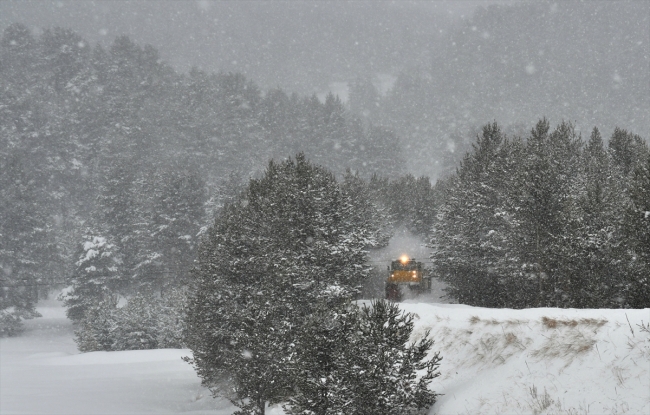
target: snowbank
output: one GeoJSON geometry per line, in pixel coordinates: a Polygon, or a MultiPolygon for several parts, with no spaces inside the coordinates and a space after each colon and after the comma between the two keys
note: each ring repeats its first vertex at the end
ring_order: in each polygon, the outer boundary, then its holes
{"type": "MultiPolygon", "coordinates": [[[[430,329],[436,341],[434,348],[442,353],[441,376],[434,381],[433,389],[443,394],[429,414],[650,414],[650,333],[642,331],[639,325],[650,323],[650,310],[592,310],[540,309],[518,310],[477,308],[460,305],[418,303],[415,299],[401,304],[403,310],[417,314],[415,337],[430,329]]],[[[72,328],[59,304],[51,300],[37,309],[44,317],[27,322],[27,330],[21,337],[0,339],[0,414],[231,414],[235,409],[226,402],[212,399],[190,366],[180,359],[190,351],[173,349],[144,351],[78,353],[72,337],[72,328]]],[[[274,408],[269,414],[281,414],[280,408],[274,408]]]]}
{"type": "Polygon", "coordinates": [[[403,309],[418,316],[414,335],[418,336],[429,329],[436,342],[433,348],[442,352],[443,360],[440,368],[441,376],[434,381],[433,389],[445,395],[440,397],[431,414],[650,414],[650,332],[642,330],[641,326],[650,327],[650,309],[638,310],[586,310],[545,308],[521,310],[476,308],[460,305],[433,305],[409,301],[402,305],[403,309]]]}

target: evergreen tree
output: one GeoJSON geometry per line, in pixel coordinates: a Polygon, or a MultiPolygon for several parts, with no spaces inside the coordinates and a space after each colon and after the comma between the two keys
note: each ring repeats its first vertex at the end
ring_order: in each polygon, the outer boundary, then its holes
{"type": "Polygon", "coordinates": [[[359,77],[354,81],[350,87],[348,103],[351,111],[367,119],[372,115],[372,113],[377,111],[380,100],[380,95],[373,83],[369,78],[363,78],[359,77]]]}
{"type": "Polygon", "coordinates": [[[101,301],[91,304],[86,308],[84,316],[80,321],[75,331],[75,341],[80,352],[105,351],[110,351],[114,350],[116,325],[117,301],[117,297],[108,295],[104,297],[101,301]]]}
{"type": "Polygon", "coordinates": [[[391,236],[390,229],[388,226],[389,219],[384,211],[378,206],[377,201],[373,199],[368,183],[361,178],[358,173],[353,174],[349,169],[343,178],[341,185],[342,192],[351,203],[353,217],[353,221],[360,227],[366,229],[374,230],[372,237],[368,242],[368,248],[376,248],[386,246],[391,236]]]}
{"type": "Polygon", "coordinates": [[[520,252],[524,268],[538,283],[537,306],[559,306],[563,282],[567,276],[563,266],[566,254],[556,250],[559,246],[558,242],[568,225],[567,207],[571,185],[576,175],[581,142],[572,125],[562,122],[554,131],[550,132],[549,122],[543,118],[532,130],[528,140],[527,158],[525,162],[525,172],[522,178],[522,196],[521,207],[522,225],[521,240],[517,243],[523,248],[520,252]]]}
{"type": "Polygon", "coordinates": [[[417,178],[410,174],[394,179],[387,187],[384,201],[388,204],[393,221],[397,224],[402,225],[415,234],[426,238],[430,231],[436,206],[435,196],[429,178],[425,176],[417,178]]]}
{"type": "Polygon", "coordinates": [[[369,271],[365,266],[365,247],[373,242],[374,229],[365,229],[356,222],[355,205],[340,189],[332,174],[323,168],[310,164],[302,154],[281,163],[270,162],[263,178],[252,180],[236,204],[228,205],[219,213],[200,250],[193,290],[189,300],[186,340],[194,355],[192,361],[203,382],[217,394],[227,397],[245,413],[263,414],[266,403],[278,403],[291,393],[292,383],[286,372],[286,364],[293,353],[294,343],[303,320],[319,305],[341,303],[355,295],[369,271]]]}
{"type": "MultiPolygon", "coordinates": [[[[644,249],[635,245],[639,235],[644,235],[643,224],[638,222],[643,208],[628,208],[625,216],[626,206],[643,206],[644,168],[637,168],[636,173],[626,175],[622,166],[626,162],[616,161],[613,150],[606,151],[599,131],[594,129],[586,146],[570,124],[564,122],[551,132],[547,120],[539,121],[525,143],[519,139],[506,140],[496,125],[486,126],[473,151],[466,156],[457,173],[441,185],[440,194],[444,201],[438,209],[431,239],[435,272],[449,285],[447,293],[463,303],[496,307],[554,306],[559,307],[626,307],[630,292],[643,292],[645,280],[635,267],[641,266],[644,249]],[[636,178],[634,184],[627,184],[632,175],[636,178]],[[636,200],[631,201],[634,187],[636,200]]],[[[646,144],[639,142],[638,151],[644,157],[646,144]]],[[[628,134],[629,143],[638,141],[628,134]]]]}
{"type": "Polygon", "coordinates": [[[137,350],[154,349],[158,348],[160,307],[159,302],[156,298],[150,295],[136,294],[128,299],[127,304],[117,310],[115,317],[115,328],[113,337],[112,350],[137,350]]]}
{"type": "Polygon", "coordinates": [[[633,256],[629,259],[630,265],[626,283],[625,305],[634,308],[645,308],[650,307],[650,154],[646,154],[645,162],[639,164],[637,168],[634,170],[632,184],[630,191],[630,202],[625,212],[623,230],[626,240],[626,246],[633,256]]]}
{"type": "Polygon", "coordinates": [[[332,414],[415,414],[427,409],[436,401],[436,394],[429,389],[429,383],[440,375],[437,371],[441,358],[437,352],[429,357],[433,341],[426,332],[420,340],[410,342],[413,326],[413,315],[401,312],[396,304],[379,300],[373,302],[370,307],[365,305],[360,309],[353,305],[319,316],[320,322],[314,321],[306,325],[306,329],[297,346],[294,366],[298,368],[297,391],[286,406],[289,414],[303,414],[308,413],[321,415],[332,414]]]}
{"type": "Polygon", "coordinates": [[[0,154],[0,287],[0,336],[15,334],[21,330],[22,320],[39,316],[35,309],[40,285],[47,285],[48,269],[46,264],[41,265],[41,261],[52,259],[55,248],[49,230],[49,224],[40,205],[32,184],[32,179],[21,162],[21,158],[16,154],[0,154]]]}
{"type": "Polygon", "coordinates": [[[159,310],[157,316],[158,321],[157,340],[157,344],[159,348],[186,348],[183,332],[185,329],[188,296],[187,289],[181,288],[174,288],[166,291],[164,296],[160,301],[159,310]]]}
{"type": "Polygon", "coordinates": [[[640,161],[647,150],[647,146],[640,136],[630,133],[626,130],[617,127],[614,132],[609,142],[609,149],[614,165],[618,167],[624,176],[626,176],[634,171],[635,167],[640,161]]]}
{"type": "Polygon", "coordinates": [[[205,182],[197,172],[189,171],[174,171],[163,173],[159,183],[160,193],[155,205],[154,217],[152,224],[154,228],[152,245],[158,249],[163,259],[163,265],[164,271],[167,276],[159,286],[178,286],[186,283],[188,273],[192,266],[198,244],[198,233],[204,218],[205,188],[205,182]]]}
{"type": "Polygon", "coordinates": [[[73,273],[67,279],[69,287],[63,291],[60,297],[67,308],[66,314],[73,322],[77,323],[83,320],[90,309],[122,292],[127,283],[124,275],[123,256],[112,238],[89,233],[85,237],[85,241],[81,243],[76,255],[77,259],[73,273]]]}
{"type": "Polygon", "coordinates": [[[595,127],[582,154],[578,176],[571,186],[568,208],[569,225],[565,230],[565,236],[558,240],[563,256],[563,268],[567,274],[562,284],[563,293],[561,304],[567,307],[592,308],[620,306],[621,292],[621,276],[627,272],[621,265],[624,261],[621,255],[621,216],[619,212],[625,208],[626,192],[613,167],[609,156],[605,150],[599,130],[595,127]]]}
{"type": "Polygon", "coordinates": [[[474,151],[466,155],[455,177],[449,180],[446,199],[438,209],[432,231],[431,245],[434,249],[432,256],[435,270],[439,277],[449,284],[448,294],[466,304],[495,307],[527,305],[525,296],[527,280],[521,278],[521,269],[518,260],[517,244],[520,220],[517,216],[517,194],[516,186],[522,149],[519,142],[507,140],[497,123],[485,125],[474,146],[474,151]]]}

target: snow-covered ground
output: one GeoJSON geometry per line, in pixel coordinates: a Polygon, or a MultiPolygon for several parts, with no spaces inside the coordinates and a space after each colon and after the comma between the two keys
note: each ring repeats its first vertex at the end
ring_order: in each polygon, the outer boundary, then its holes
{"type": "Polygon", "coordinates": [[[57,301],[49,300],[37,309],[44,317],[26,321],[27,331],[18,337],[0,339],[0,414],[80,414],[214,414],[225,415],[234,412],[228,402],[220,402],[211,398],[209,392],[200,386],[200,381],[190,365],[180,359],[190,351],[171,349],[136,351],[79,353],[74,342],[71,323],[65,318],[65,310],[57,301]]]}
{"type": "Polygon", "coordinates": [[[642,331],[639,325],[650,323],[650,309],[638,310],[588,310],[543,308],[522,310],[478,308],[455,304],[425,304],[410,300],[401,305],[403,309],[418,316],[414,335],[420,335],[429,328],[436,342],[434,346],[442,355],[441,376],[433,381],[433,390],[444,394],[429,414],[599,414],[650,414],[650,332],[642,331]]]}
{"type": "MultiPolygon", "coordinates": [[[[403,310],[417,314],[415,336],[421,335],[429,328],[443,357],[440,377],[434,380],[433,389],[443,394],[429,414],[650,414],[650,333],[642,331],[638,325],[650,322],[650,310],[588,310],[534,309],[525,310],[487,309],[458,305],[421,303],[413,299],[402,303],[403,310]]],[[[78,353],[72,338],[72,329],[59,303],[50,299],[38,308],[44,317],[27,322],[27,331],[19,337],[0,339],[0,414],[230,414],[235,409],[226,402],[212,399],[188,364],[180,360],[189,350],[167,350],[78,353]]],[[[269,413],[280,414],[279,407],[269,413]]]]}

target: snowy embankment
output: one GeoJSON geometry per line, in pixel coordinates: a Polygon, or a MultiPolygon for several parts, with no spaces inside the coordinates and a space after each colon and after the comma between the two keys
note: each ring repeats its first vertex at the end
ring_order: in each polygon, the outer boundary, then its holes
{"type": "Polygon", "coordinates": [[[439,350],[444,359],[440,367],[441,376],[433,382],[433,390],[443,394],[430,414],[650,414],[650,332],[641,328],[650,322],[650,309],[638,310],[588,310],[543,308],[522,310],[476,308],[462,305],[416,303],[412,300],[402,305],[403,309],[417,315],[415,336],[420,335],[429,328],[436,342],[434,349],[439,350]]]}
{"type": "MultiPolygon", "coordinates": [[[[434,350],[440,350],[444,359],[440,368],[442,374],[432,385],[437,392],[444,393],[429,414],[650,414],[650,333],[642,331],[638,325],[650,323],[650,310],[584,310],[532,309],[528,310],[486,309],[457,305],[419,303],[414,299],[402,304],[403,310],[417,314],[415,335],[421,335],[429,328],[436,341],[434,350]]],[[[27,331],[19,337],[0,339],[0,414],[231,414],[235,409],[226,402],[213,400],[201,384],[190,365],[180,360],[189,350],[166,350],[78,353],[72,338],[72,329],[59,303],[51,300],[38,308],[44,317],[27,322],[27,331]]],[[[268,412],[277,415],[282,412],[278,407],[268,412]]]]}

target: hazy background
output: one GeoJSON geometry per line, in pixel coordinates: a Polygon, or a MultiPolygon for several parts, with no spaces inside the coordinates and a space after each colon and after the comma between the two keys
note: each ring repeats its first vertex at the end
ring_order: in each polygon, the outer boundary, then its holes
{"type": "Polygon", "coordinates": [[[453,172],[481,126],[496,120],[511,134],[524,135],[541,117],[548,117],[553,126],[564,120],[573,122],[584,135],[597,125],[608,139],[616,125],[647,137],[650,132],[650,2],[644,1],[420,1],[90,1],[61,0],[57,1],[3,0],[0,4],[0,30],[15,22],[26,24],[37,36],[42,29],[57,26],[73,29],[92,43],[109,47],[117,35],[128,35],[136,44],[150,44],[159,50],[161,59],[183,74],[194,66],[206,72],[238,72],[265,91],[275,88],[304,95],[316,94],[322,101],[329,90],[340,97],[348,108],[371,124],[388,127],[398,135],[408,161],[407,171],[437,179],[453,172]]]}
{"type": "Polygon", "coordinates": [[[31,0],[3,0],[0,4],[0,30],[15,22],[23,23],[35,31],[56,26],[73,29],[93,43],[110,44],[116,36],[125,34],[138,44],[150,44],[159,50],[162,58],[182,73],[195,66],[209,72],[228,71],[241,72],[264,88],[279,88],[303,94],[323,91],[333,83],[347,81],[366,73],[396,74],[405,67],[426,64],[430,56],[430,45],[438,40],[453,23],[470,14],[477,5],[489,3],[476,1],[308,1],[194,1],[144,0],[106,1],[68,0],[55,1],[31,0]]]}

